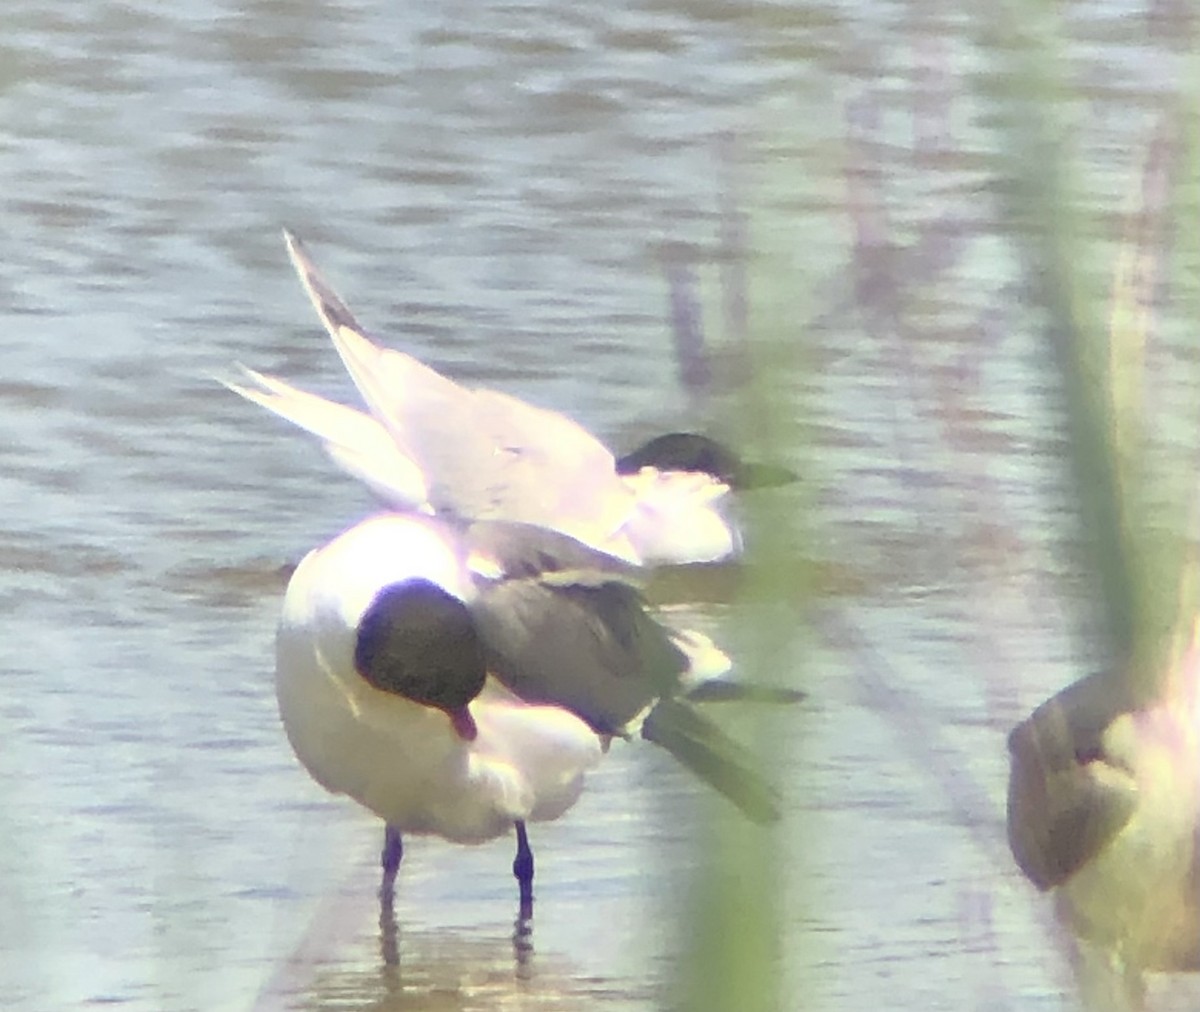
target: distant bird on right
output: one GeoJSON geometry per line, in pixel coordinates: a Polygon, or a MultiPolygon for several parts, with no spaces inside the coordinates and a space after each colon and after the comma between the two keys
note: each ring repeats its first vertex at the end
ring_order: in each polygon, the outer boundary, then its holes
{"type": "Polygon", "coordinates": [[[1144,1000],[1144,972],[1200,971],[1200,623],[1197,619],[1177,647],[1154,699],[1137,701],[1130,680],[1117,671],[1086,676],[1041,705],[1009,734],[1011,761],[1007,818],[1009,843],[1018,865],[1040,890],[1056,890],[1056,913],[1079,939],[1087,971],[1081,982],[1088,997],[1111,1008],[1140,1008],[1144,1000]]]}

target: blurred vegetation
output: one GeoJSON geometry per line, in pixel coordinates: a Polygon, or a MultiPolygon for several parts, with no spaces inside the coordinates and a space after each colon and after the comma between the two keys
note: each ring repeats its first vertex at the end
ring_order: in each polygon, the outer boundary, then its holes
{"type": "MultiPolygon", "coordinates": [[[[757,271],[763,261],[751,259],[746,213],[732,177],[736,155],[731,138],[725,138],[721,151],[723,168],[718,309],[704,316],[695,273],[679,262],[667,262],[680,382],[696,402],[719,415],[715,394],[732,393],[726,416],[714,421],[750,459],[785,465],[813,477],[804,449],[804,406],[794,387],[800,364],[793,319],[777,314],[778,278],[764,278],[757,271]],[[748,290],[751,279],[768,282],[763,289],[748,290]]],[[[735,1009],[766,1012],[782,1008],[780,898],[784,871],[778,826],[754,826],[721,802],[706,797],[702,835],[694,843],[697,864],[686,906],[677,915],[686,952],[671,1005],[688,1012],[735,1009]]],[[[804,686],[798,647],[815,573],[798,548],[810,539],[803,484],[782,494],[748,495],[744,502],[748,529],[753,532],[749,571],[735,583],[740,602],[738,627],[722,634],[738,664],[739,676],[755,683],[796,688],[804,686]]],[[[803,736],[779,734],[780,718],[774,706],[745,706],[739,726],[766,774],[792,765],[782,758],[803,736]]],[[[798,277],[789,277],[787,311],[796,312],[798,277]]],[[[795,840],[787,841],[790,854],[804,851],[795,840]]],[[[794,729],[794,713],[783,718],[794,729]]]]}
{"type": "MultiPolygon", "coordinates": [[[[1185,168],[1194,158],[1194,132],[1187,142],[1193,152],[1180,173],[1171,162],[1182,109],[1171,110],[1146,146],[1117,259],[1107,319],[1102,302],[1088,290],[1095,271],[1093,244],[1097,224],[1083,212],[1064,114],[1064,48],[1051,7],[1027,2],[1000,6],[994,25],[1002,34],[1000,80],[1004,114],[1001,129],[1013,185],[1004,211],[1019,248],[1031,297],[1045,312],[1045,334],[1060,379],[1082,543],[1098,578],[1098,603],[1104,614],[1098,626],[1111,638],[1107,654],[1131,673],[1135,700],[1156,695],[1178,622],[1196,611],[1190,570],[1180,564],[1188,558],[1189,515],[1195,495],[1194,460],[1164,461],[1152,451],[1147,410],[1157,407],[1147,368],[1148,348],[1155,339],[1153,307],[1163,266],[1163,225],[1147,202],[1169,187],[1177,221],[1195,220],[1195,185],[1185,168]]],[[[1200,410],[1189,421],[1200,422],[1200,410]]]]}
{"type": "MultiPolygon", "coordinates": [[[[1191,93],[1167,107],[1134,168],[1108,292],[1097,286],[1109,253],[1095,240],[1112,208],[1086,211],[1069,122],[1073,91],[1057,7],[1019,0],[974,15],[981,48],[995,62],[987,82],[1000,113],[995,126],[1002,175],[1000,229],[1012,242],[1022,266],[1022,286],[1005,294],[1026,299],[1041,311],[1041,340],[1058,382],[1073,505],[1097,614],[1079,616],[1083,627],[1108,642],[1091,651],[1127,674],[1134,700],[1161,694],[1180,631],[1189,631],[1200,600],[1194,438],[1174,439],[1179,431],[1200,432],[1200,393],[1181,409],[1157,396],[1164,360],[1157,308],[1170,296],[1174,319],[1200,320],[1200,172],[1200,106],[1191,93]]],[[[773,837],[715,811],[695,849],[702,856],[683,924],[688,946],[679,989],[680,1007],[691,1011],[781,1008],[778,892],[780,849],[773,837]]],[[[918,395],[925,386],[914,293],[948,276],[963,254],[945,220],[938,220],[904,244],[889,231],[882,191],[884,170],[864,157],[857,126],[879,116],[869,94],[846,109],[846,214],[853,238],[844,281],[868,336],[886,346],[908,392],[918,395]]],[[[844,307],[804,314],[795,293],[813,282],[793,257],[785,257],[786,272],[751,258],[764,280],[748,303],[773,310],[748,317],[749,364],[740,374],[741,446],[759,446],[794,461],[805,456],[805,408],[793,389],[782,395],[777,385],[803,369],[804,327],[844,320],[844,307]]],[[[742,587],[745,602],[788,601],[790,609],[752,608],[736,656],[750,678],[772,678],[763,660],[781,656],[820,588],[796,575],[814,572],[797,560],[797,546],[815,531],[816,518],[804,508],[785,518],[752,511],[750,528],[760,549],[751,579],[742,587]]],[[[937,388],[948,447],[965,444],[953,427],[963,392],[950,386],[937,388]]],[[[980,318],[974,361],[960,363],[959,384],[976,388],[991,321],[980,318]]],[[[763,767],[779,769],[779,740],[753,729],[763,767]]],[[[712,378],[711,368],[681,368],[681,379],[712,378]]],[[[1173,380],[1200,392],[1194,355],[1190,376],[1173,380]]],[[[675,275],[676,330],[680,329],[681,283],[675,275]]],[[[693,307],[684,322],[692,335],[700,327],[693,307]]],[[[682,353],[701,345],[694,337],[678,344],[682,353]]],[[[724,245],[726,290],[730,284],[729,248],[724,245]]],[[[792,840],[788,853],[804,853],[792,840]]]]}

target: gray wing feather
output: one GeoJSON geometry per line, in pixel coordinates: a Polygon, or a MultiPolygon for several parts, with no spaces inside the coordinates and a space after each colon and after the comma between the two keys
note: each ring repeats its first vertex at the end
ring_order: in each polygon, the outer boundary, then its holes
{"type": "Polygon", "coordinates": [[[608,582],[620,582],[638,588],[644,583],[644,572],[627,561],[595,549],[566,534],[533,524],[495,520],[475,522],[466,529],[465,538],[469,549],[494,563],[505,579],[539,579],[547,583],[590,585],[608,582]]]}
{"type": "Polygon", "coordinates": [[[671,640],[666,630],[647,614],[639,593],[627,584],[615,581],[587,584],[546,583],[537,577],[502,582],[483,590],[470,607],[488,656],[489,668],[509,689],[525,701],[555,704],[573,711],[601,734],[627,734],[629,724],[659,698],[679,689],[679,677],[687,668],[687,657],[671,640]]]}
{"type": "MultiPolygon", "coordinates": [[[[663,747],[757,822],[769,822],[778,817],[777,795],[755,769],[752,758],[714,724],[677,696],[690,659],[648,611],[637,587],[638,569],[556,532],[520,524],[491,522],[474,524],[468,531],[469,546],[492,562],[498,575],[479,582],[479,594],[470,606],[487,655],[489,670],[522,700],[560,705],[577,714],[600,734],[629,734],[640,719],[643,737],[663,747]]],[[[771,701],[792,701],[803,694],[768,692],[771,701]]]]}
{"type": "Polygon", "coordinates": [[[482,521],[467,527],[466,540],[473,557],[493,578],[481,577],[471,611],[488,653],[489,669],[512,691],[525,701],[556,704],[573,711],[601,734],[627,734],[628,725],[660,697],[679,690],[681,674],[688,669],[688,656],[672,642],[668,631],[650,615],[638,589],[640,571],[629,563],[594,549],[565,534],[532,525],[501,521],[482,521]]]}

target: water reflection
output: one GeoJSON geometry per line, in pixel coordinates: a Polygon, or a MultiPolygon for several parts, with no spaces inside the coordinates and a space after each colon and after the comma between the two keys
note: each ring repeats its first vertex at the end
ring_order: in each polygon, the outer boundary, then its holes
{"type": "Polygon", "coordinates": [[[302,960],[288,979],[280,979],[255,1005],[256,1012],[270,1012],[277,1009],[338,1009],[343,1010],[442,1009],[463,1012],[499,1008],[525,1008],[533,1000],[540,1008],[640,1008],[651,996],[645,991],[632,991],[617,978],[591,977],[563,956],[552,952],[535,955],[533,917],[519,917],[514,921],[511,941],[477,931],[420,928],[399,924],[393,903],[384,900],[379,907],[377,964],[370,963],[365,936],[341,940],[348,950],[362,955],[334,960],[302,960]]]}
{"type": "MultiPolygon", "coordinates": [[[[390,877],[385,873],[379,892],[380,953],[384,967],[395,967],[399,965],[399,941],[400,935],[395,907],[395,874],[390,877]]],[[[523,883],[516,918],[513,923],[513,948],[517,977],[528,976],[521,971],[530,965],[530,958],[533,952],[533,897],[523,883]]],[[[397,848],[401,846],[399,834],[393,835],[389,826],[388,833],[389,843],[385,843],[385,860],[387,847],[393,840],[397,848]]]]}

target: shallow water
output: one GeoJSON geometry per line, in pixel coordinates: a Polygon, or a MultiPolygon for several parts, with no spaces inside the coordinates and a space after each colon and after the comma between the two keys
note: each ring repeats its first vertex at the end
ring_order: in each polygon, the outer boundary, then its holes
{"type": "MultiPolygon", "coordinates": [[[[736,374],[739,249],[749,264],[751,317],[788,336],[770,372],[789,434],[803,421],[811,446],[783,441],[785,462],[806,472],[805,489],[772,493],[771,511],[817,505],[822,534],[798,553],[817,570],[815,605],[780,612],[797,630],[787,674],[811,694],[804,706],[764,718],[784,742],[780,962],[787,1008],[1073,1008],[1073,984],[1047,905],[1016,873],[1003,840],[1004,733],[1025,711],[1095,662],[1076,609],[1090,591],[1077,562],[1049,358],[1000,206],[1009,191],[995,98],[1005,53],[990,25],[944,5],[701,3],[562,4],[107,2],[7,0],[0,52],[0,348],[0,513],[3,691],[0,711],[0,1006],[27,1010],[108,1005],[137,1010],[654,1008],[667,998],[686,933],[676,927],[700,821],[696,786],[652,748],[617,745],[570,817],[535,831],[539,895],[531,951],[514,947],[510,842],[469,849],[420,839],[407,848],[392,936],[374,900],[380,827],[349,803],[325,795],[295,764],[277,721],[270,679],[273,625],[288,563],[372,507],[308,442],[213,384],[237,360],[338,397],[349,387],[291,272],[278,230],[295,228],[370,328],[459,378],[489,384],[570,413],[620,448],[646,433],[712,422],[749,439],[744,391],[684,390],[673,348],[663,261],[696,267],[707,335],[736,374]],[[739,244],[730,204],[747,212],[748,232],[739,244]]],[[[1177,97],[1190,30],[1182,4],[1071,4],[1062,19],[1064,69],[1077,97],[1058,110],[1076,129],[1080,200],[1097,221],[1089,279],[1104,291],[1147,146],[1177,97]]],[[[747,609],[718,579],[689,617],[736,643],[747,609]]],[[[1156,396],[1169,408],[1192,393],[1168,366],[1188,336],[1165,309],[1156,396]]],[[[1164,980],[1153,998],[1185,1008],[1196,987],[1164,980]]]]}

